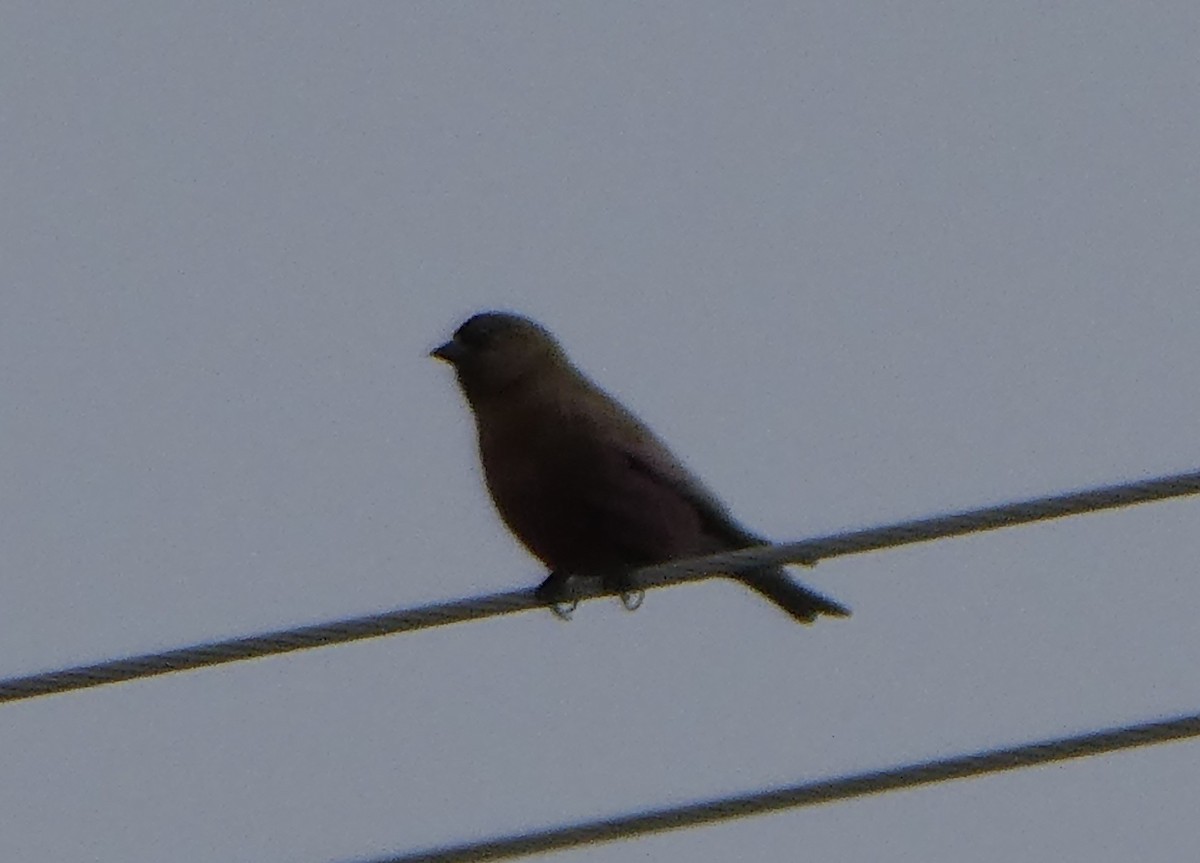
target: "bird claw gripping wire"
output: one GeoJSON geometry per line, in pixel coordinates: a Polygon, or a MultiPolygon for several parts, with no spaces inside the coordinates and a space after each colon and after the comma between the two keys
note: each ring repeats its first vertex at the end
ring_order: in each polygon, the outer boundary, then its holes
{"type": "Polygon", "coordinates": [[[534,592],[537,599],[546,604],[555,616],[562,620],[569,621],[577,607],[579,602],[578,597],[572,596],[568,586],[569,574],[562,571],[551,571],[534,592]]]}
{"type": "Polygon", "coordinates": [[[578,598],[574,598],[569,601],[558,601],[550,603],[550,608],[553,614],[561,620],[567,621],[571,620],[574,612],[578,606],[579,602],[578,598]]]}
{"type": "Polygon", "coordinates": [[[630,590],[622,591],[620,595],[621,601],[625,609],[632,612],[640,608],[644,601],[645,595],[645,591],[640,588],[635,590],[630,590]]]}

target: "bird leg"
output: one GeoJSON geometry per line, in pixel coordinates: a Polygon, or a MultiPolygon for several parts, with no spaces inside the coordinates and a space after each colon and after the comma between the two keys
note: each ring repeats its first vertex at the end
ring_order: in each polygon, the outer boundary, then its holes
{"type": "Polygon", "coordinates": [[[570,620],[573,613],[578,605],[578,599],[570,594],[568,587],[569,573],[556,570],[551,572],[535,590],[536,597],[549,606],[553,613],[562,620],[570,620]]]}

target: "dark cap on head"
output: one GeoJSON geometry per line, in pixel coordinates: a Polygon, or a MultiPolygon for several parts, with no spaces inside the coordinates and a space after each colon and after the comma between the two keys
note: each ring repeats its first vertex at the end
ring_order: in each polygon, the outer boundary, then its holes
{"type": "Polygon", "coordinates": [[[540,325],[528,318],[512,313],[489,311],[476,314],[459,326],[450,340],[431,351],[430,356],[448,363],[455,368],[461,385],[469,398],[506,387],[548,361],[554,363],[563,360],[562,352],[552,335],[540,325]]]}

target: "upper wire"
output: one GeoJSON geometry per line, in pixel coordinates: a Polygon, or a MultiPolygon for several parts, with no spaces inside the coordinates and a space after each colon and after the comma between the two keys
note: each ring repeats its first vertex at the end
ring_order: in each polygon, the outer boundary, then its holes
{"type": "MultiPolygon", "coordinates": [[[[1200,471],[1184,473],[966,511],[776,545],[767,545],[645,568],[633,573],[625,589],[651,589],[697,580],[740,573],[767,564],[814,564],[820,560],[1004,527],[1200,493],[1200,471]]],[[[227,639],[166,651],[0,680],[0,702],[16,701],[163,674],[446,625],[545,607],[530,588],[227,639]]],[[[579,601],[612,594],[597,580],[586,580],[574,589],[579,601]]]]}

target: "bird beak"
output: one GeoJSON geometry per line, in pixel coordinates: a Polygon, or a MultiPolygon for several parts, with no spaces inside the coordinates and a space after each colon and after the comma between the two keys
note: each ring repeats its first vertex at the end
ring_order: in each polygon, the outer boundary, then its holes
{"type": "Polygon", "coordinates": [[[462,345],[455,340],[451,340],[431,351],[429,355],[434,358],[448,363],[452,365],[456,364],[464,355],[465,351],[462,345]]]}

